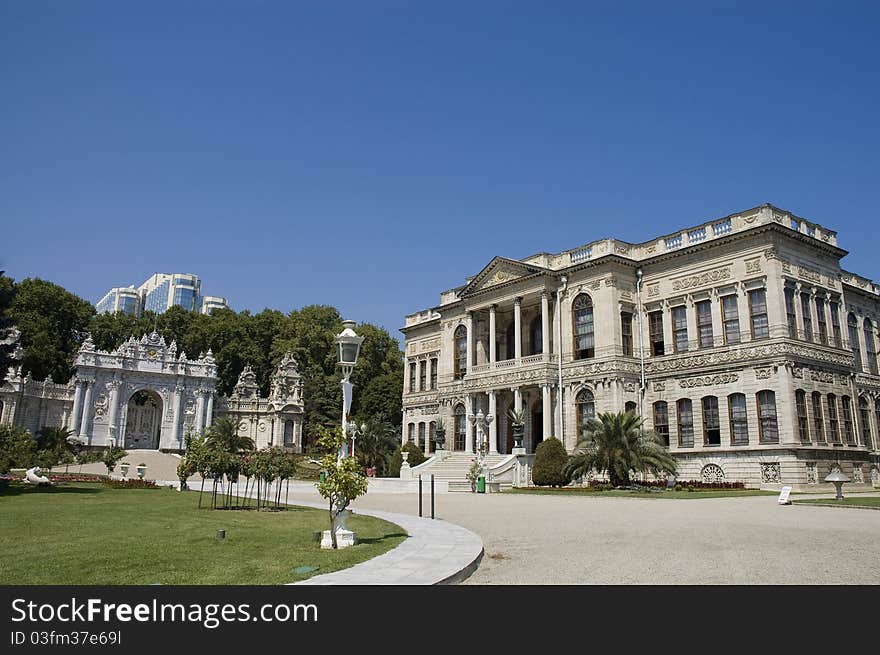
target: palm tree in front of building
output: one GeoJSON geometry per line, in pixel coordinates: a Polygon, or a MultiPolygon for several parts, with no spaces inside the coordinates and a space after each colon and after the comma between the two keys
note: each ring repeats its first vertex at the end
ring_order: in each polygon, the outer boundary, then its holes
{"type": "Polygon", "coordinates": [[[210,448],[216,448],[235,455],[247,452],[254,450],[255,446],[253,439],[247,436],[239,435],[238,423],[235,419],[228,417],[223,417],[216,420],[208,429],[206,433],[206,445],[210,448]]]}
{"type": "Polygon", "coordinates": [[[643,430],[641,419],[632,412],[617,413],[602,413],[587,422],[574,453],[564,471],[570,479],[585,475],[592,471],[602,474],[607,474],[612,486],[623,486],[629,484],[631,472],[650,473],[658,477],[665,473],[675,474],[677,468],[675,459],[665,448],[656,433],[643,430]]]}

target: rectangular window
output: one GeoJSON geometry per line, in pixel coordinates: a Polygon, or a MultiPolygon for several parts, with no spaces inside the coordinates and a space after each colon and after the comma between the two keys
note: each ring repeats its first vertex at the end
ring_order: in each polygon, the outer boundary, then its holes
{"type": "Polygon", "coordinates": [[[670,442],[669,439],[669,429],[667,403],[663,401],[658,401],[653,404],[654,420],[654,430],[660,437],[664,445],[668,447],[670,442]]]}
{"type": "Polygon", "coordinates": [[[813,326],[811,308],[810,295],[807,293],[801,293],[801,306],[804,329],[804,333],[803,337],[806,341],[813,342],[813,326]]]}
{"type": "Polygon", "coordinates": [[[672,308],[673,331],[675,352],[686,352],[688,349],[687,321],[686,314],[686,308],[683,306],[677,306],[672,308]]]}
{"type": "Polygon", "coordinates": [[[851,398],[848,396],[841,396],[841,409],[844,426],[844,434],[845,440],[848,445],[856,445],[853,427],[853,419],[851,398]]]}
{"type": "Polygon", "coordinates": [[[812,397],[813,421],[814,434],[817,442],[825,442],[824,423],[822,412],[822,398],[820,392],[813,392],[812,397]]]}
{"type": "Polygon", "coordinates": [[[744,394],[733,394],[728,397],[729,414],[731,437],[731,445],[748,445],[749,441],[748,426],[748,420],[746,404],[746,398],[744,394]]]}
{"type": "Polygon", "coordinates": [[[859,409],[862,438],[862,444],[870,450],[873,448],[873,444],[870,425],[870,413],[868,403],[865,398],[859,398],[859,409]]]}
{"type": "Polygon", "coordinates": [[[797,331],[796,318],[794,304],[794,300],[795,290],[789,286],[784,289],[784,295],[786,315],[787,320],[788,336],[791,338],[797,338],[797,331]]]}
{"type": "Polygon", "coordinates": [[[430,360],[431,366],[431,390],[437,390],[438,372],[438,359],[435,358],[430,360]]]}
{"type": "Polygon", "coordinates": [[[806,400],[806,393],[802,390],[796,390],[796,407],[799,437],[802,442],[807,442],[810,440],[809,433],[806,400]]]}
{"type": "Polygon", "coordinates": [[[837,410],[836,398],[834,394],[828,394],[827,397],[829,424],[830,442],[837,443],[840,441],[839,434],[837,410]]]}
{"type": "Polygon", "coordinates": [[[697,314],[697,323],[699,338],[699,348],[709,348],[714,346],[714,340],[711,310],[711,300],[706,300],[695,303],[695,307],[697,314]]]}
{"type": "Polygon", "coordinates": [[[424,422],[418,424],[418,444],[419,448],[424,449],[425,445],[426,433],[426,427],[424,422]]]}
{"type": "Polygon", "coordinates": [[[683,447],[690,448],[694,446],[694,438],[692,404],[690,399],[683,399],[678,401],[677,406],[678,429],[679,439],[679,447],[683,447]]]}
{"type": "Polygon", "coordinates": [[[738,317],[737,297],[733,295],[721,297],[722,309],[722,317],[724,328],[725,344],[735,344],[740,342],[740,331],[738,317]]]}
{"type": "Polygon", "coordinates": [[[419,390],[423,391],[427,389],[426,382],[427,384],[427,361],[422,359],[419,363],[419,390]]]}
{"type": "Polygon", "coordinates": [[[709,446],[720,445],[720,423],[717,397],[713,396],[706,396],[702,400],[704,439],[704,445],[709,446]]]}
{"type": "Polygon", "coordinates": [[[749,302],[751,318],[751,329],[752,339],[759,339],[769,337],[769,328],[766,303],[766,291],[763,289],[749,291],[749,302]]]}
{"type": "Polygon", "coordinates": [[[777,417],[775,403],[775,394],[771,391],[762,391],[757,393],[758,410],[760,430],[760,443],[778,443],[778,430],[777,417]]]}
{"type": "Polygon", "coordinates": [[[817,297],[815,303],[817,318],[817,323],[820,343],[827,345],[828,343],[828,335],[826,318],[825,313],[825,301],[822,297],[817,297]]]}
{"type": "Polygon", "coordinates": [[[842,347],[841,336],[841,332],[839,318],[839,307],[838,303],[833,301],[829,303],[829,309],[831,314],[832,336],[832,345],[836,347],[842,347]]]}
{"type": "Polygon", "coordinates": [[[663,311],[655,311],[648,314],[649,324],[649,331],[651,343],[651,351],[654,356],[663,355],[665,351],[663,328],[663,311]]]}
{"type": "Polygon", "coordinates": [[[633,356],[633,337],[632,332],[633,314],[626,312],[621,312],[621,329],[622,339],[623,355],[628,356],[633,356]]]}
{"type": "Polygon", "coordinates": [[[416,389],[416,363],[411,361],[409,368],[409,392],[414,393],[416,389]]]}

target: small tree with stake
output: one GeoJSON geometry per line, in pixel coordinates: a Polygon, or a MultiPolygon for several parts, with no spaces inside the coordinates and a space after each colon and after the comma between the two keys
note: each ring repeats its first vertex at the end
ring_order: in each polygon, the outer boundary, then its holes
{"type": "Polygon", "coordinates": [[[355,457],[341,457],[340,453],[346,441],[341,428],[329,429],[318,426],[318,446],[327,452],[320,462],[325,475],[324,480],[316,484],[321,496],[329,501],[330,531],[333,549],[337,549],[337,531],[340,527],[338,520],[353,500],[367,492],[368,482],[361,470],[361,465],[355,457]]]}

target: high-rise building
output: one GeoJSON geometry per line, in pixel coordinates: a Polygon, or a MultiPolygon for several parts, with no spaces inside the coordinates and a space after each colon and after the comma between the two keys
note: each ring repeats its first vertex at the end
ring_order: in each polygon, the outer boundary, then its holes
{"type": "Polygon", "coordinates": [[[117,287],[112,289],[100,299],[96,305],[97,313],[111,313],[120,312],[130,315],[138,315],[140,308],[140,296],[134,286],[128,287],[117,287]]]}
{"type": "Polygon", "coordinates": [[[113,288],[95,304],[99,313],[118,311],[133,315],[139,315],[146,311],[162,313],[173,306],[180,306],[187,310],[207,314],[220,307],[229,308],[228,301],[223,297],[201,295],[201,281],[195,274],[166,273],[156,273],[136,288],[134,286],[113,288]]]}

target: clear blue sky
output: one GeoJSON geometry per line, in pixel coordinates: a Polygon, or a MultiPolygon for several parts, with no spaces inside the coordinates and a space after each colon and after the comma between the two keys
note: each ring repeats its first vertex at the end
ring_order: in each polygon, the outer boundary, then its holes
{"type": "Polygon", "coordinates": [[[877,3],[733,2],[604,3],[431,2],[60,2],[4,0],[0,6],[0,262],[13,277],[44,276],[95,302],[110,286],[138,284],[155,271],[198,273],[205,293],[227,296],[235,309],[295,308],[312,303],[336,304],[347,318],[378,323],[397,335],[406,314],[437,304],[440,291],[460,284],[496,254],[518,258],[540,251],[561,251],[608,235],[636,242],[768,201],[837,230],[849,269],[878,280],[876,249],[880,200],[880,16],[877,3]]]}

